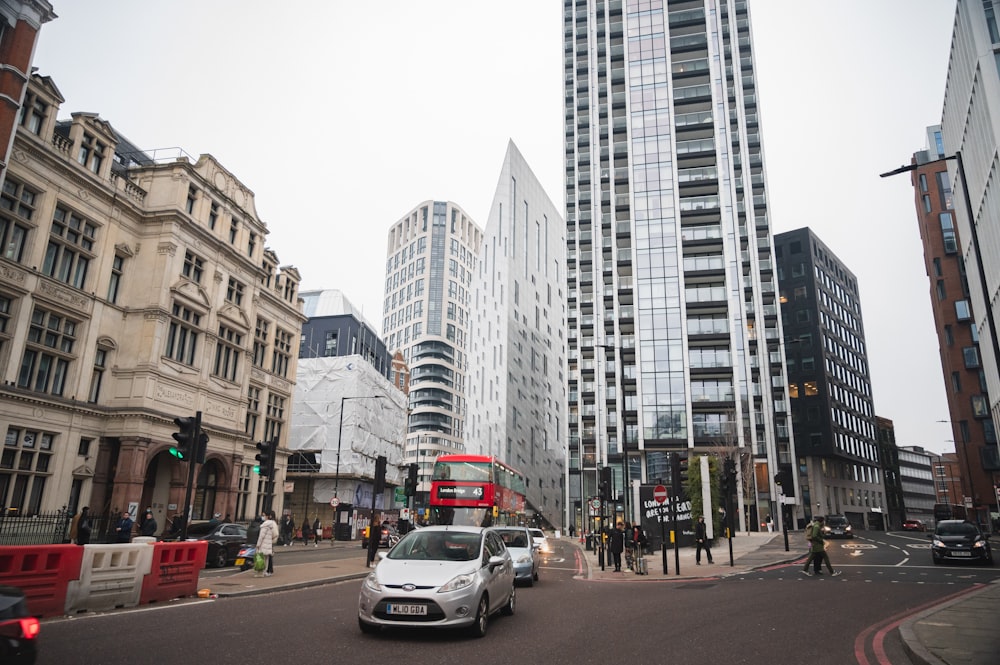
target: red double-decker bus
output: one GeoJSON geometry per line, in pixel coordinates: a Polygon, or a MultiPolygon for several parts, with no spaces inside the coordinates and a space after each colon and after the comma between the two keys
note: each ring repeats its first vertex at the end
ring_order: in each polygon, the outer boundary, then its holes
{"type": "Polygon", "coordinates": [[[479,526],[525,524],[525,480],[523,474],[492,456],[458,455],[442,455],[437,458],[434,468],[429,501],[431,524],[479,526]]]}

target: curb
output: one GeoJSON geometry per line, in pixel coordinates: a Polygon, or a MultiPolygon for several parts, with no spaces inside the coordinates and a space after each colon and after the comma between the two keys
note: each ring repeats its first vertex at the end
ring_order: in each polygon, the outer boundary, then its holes
{"type": "Polygon", "coordinates": [[[985,584],[979,589],[974,590],[923,611],[903,622],[898,628],[904,650],[914,663],[914,665],[949,665],[940,659],[924,646],[917,636],[913,625],[928,617],[943,611],[953,606],[967,601],[971,598],[991,590],[993,585],[998,583],[994,582],[985,584]]]}

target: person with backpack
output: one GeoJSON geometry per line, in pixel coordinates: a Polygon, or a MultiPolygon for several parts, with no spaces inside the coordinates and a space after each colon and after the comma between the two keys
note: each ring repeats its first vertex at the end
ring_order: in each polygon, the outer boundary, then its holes
{"type": "Polygon", "coordinates": [[[807,526],[806,537],[810,544],[810,553],[806,560],[804,569],[800,572],[807,576],[822,575],[822,566],[824,562],[831,576],[839,576],[843,572],[834,570],[825,548],[825,540],[823,534],[823,526],[826,519],[822,516],[815,516],[813,521],[807,526]],[[811,562],[814,568],[813,572],[808,571],[811,562]]]}

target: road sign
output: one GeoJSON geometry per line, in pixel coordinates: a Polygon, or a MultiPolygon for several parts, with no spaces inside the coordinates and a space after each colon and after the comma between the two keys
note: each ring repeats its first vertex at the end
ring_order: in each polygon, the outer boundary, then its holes
{"type": "Polygon", "coordinates": [[[335,508],[338,507],[338,506],[340,502],[339,498],[335,497],[333,497],[330,501],[330,505],[335,508]]]}
{"type": "Polygon", "coordinates": [[[653,497],[656,502],[661,504],[666,502],[667,498],[667,491],[665,486],[661,485],[656,485],[653,491],[653,497]]]}
{"type": "Polygon", "coordinates": [[[590,505],[593,510],[599,510],[601,506],[601,502],[599,498],[595,498],[590,500],[590,505]]]}

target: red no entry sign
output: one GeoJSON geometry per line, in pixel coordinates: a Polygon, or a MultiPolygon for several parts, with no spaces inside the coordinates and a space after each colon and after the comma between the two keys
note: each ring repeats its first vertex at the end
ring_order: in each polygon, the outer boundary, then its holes
{"type": "Polygon", "coordinates": [[[656,502],[661,504],[666,502],[667,498],[667,491],[665,486],[661,485],[656,485],[653,491],[653,497],[656,502]]]}

